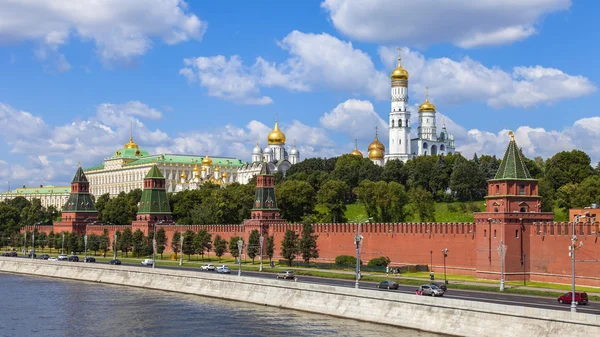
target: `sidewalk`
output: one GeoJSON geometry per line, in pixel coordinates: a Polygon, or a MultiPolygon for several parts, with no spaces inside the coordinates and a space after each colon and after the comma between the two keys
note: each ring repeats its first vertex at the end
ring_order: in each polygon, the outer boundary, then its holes
{"type": "MultiPolygon", "coordinates": [[[[429,278],[422,278],[403,276],[399,276],[396,274],[388,274],[372,272],[360,273],[364,276],[372,276],[392,279],[399,279],[421,281],[427,283],[431,282],[429,278]]],[[[506,289],[522,289],[543,292],[550,292],[561,293],[568,292],[568,290],[523,286],[519,286],[507,284],[505,286],[506,289]]],[[[312,268],[292,267],[289,269],[308,271],[314,271],[339,274],[349,274],[354,275],[355,271],[320,269],[312,268]]],[[[469,285],[489,287],[495,287],[499,286],[499,283],[494,283],[470,281],[465,281],[453,280],[448,282],[454,284],[469,285]]],[[[589,296],[600,296],[600,289],[596,292],[587,292],[589,296]]],[[[443,282],[443,280],[435,280],[435,282],[443,282]]]]}

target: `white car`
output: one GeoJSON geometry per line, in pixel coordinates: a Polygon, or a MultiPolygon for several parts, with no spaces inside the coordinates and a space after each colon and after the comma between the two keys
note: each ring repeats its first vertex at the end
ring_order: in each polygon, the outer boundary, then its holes
{"type": "Polygon", "coordinates": [[[227,273],[227,274],[231,273],[229,267],[226,265],[221,265],[216,268],[216,272],[219,273],[227,273]]]}
{"type": "Polygon", "coordinates": [[[68,255],[64,254],[60,254],[62,255],[59,255],[57,260],[62,261],[67,261],[68,259],[68,255]]]}
{"type": "Polygon", "coordinates": [[[50,257],[46,260],[51,261],[57,261],[59,260],[55,257],[50,257]]]}
{"type": "Polygon", "coordinates": [[[141,264],[145,266],[152,266],[153,264],[153,260],[151,259],[146,259],[142,261],[141,264]]]}
{"type": "Polygon", "coordinates": [[[215,270],[215,266],[211,264],[204,264],[201,266],[201,270],[206,271],[213,271],[215,270]]]}

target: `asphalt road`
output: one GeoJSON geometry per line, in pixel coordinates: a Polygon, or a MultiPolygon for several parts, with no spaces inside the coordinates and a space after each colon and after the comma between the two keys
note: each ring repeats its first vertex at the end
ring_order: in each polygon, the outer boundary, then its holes
{"type": "MultiPolygon", "coordinates": [[[[540,308],[555,310],[570,311],[570,304],[559,304],[555,298],[513,294],[474,291],[449,289],[443,296],[449,298],[509,305],[540,308]]],[[[301,275],[297,277],[299,282],[329,285],[353,288],[355,285],[355,280],[348,280],[334,279],[301,275]]],[[[373,282],[360,281],[360,288],[372,291],[387,291],[398,292],[416,295],[416,286],[406,285],[400,285],[398,290],[377,289],[377,283],[373,282]]],[[[587,305],[578,305],[577,312],[600,315],[600,303],[590,303],[587,305]]],[[[267,278],[276,279],[275,273],[247,271],[242,270],[242,275],[259,278],[267,278]]],[[[164,269],[193,270],[202,273],[212,273],[212,271],[201,271],[198,267],[178,266],[158,266],[155,268],[164,269]]],[[[231,270],[231,274],[225,274],[230,277],[237,277],[237,270],[234,266],[230,266],[231,270]]],[[[148,268],[137,263],[123,262],[122,265],[135,266],[142,268],[148,268]]],[[[294,280],[283,280],[282,278],[281,282],[294,282],[294,280]]],[[[96,262],[99,263],[107,263],[105,262],[96,262]]]]}

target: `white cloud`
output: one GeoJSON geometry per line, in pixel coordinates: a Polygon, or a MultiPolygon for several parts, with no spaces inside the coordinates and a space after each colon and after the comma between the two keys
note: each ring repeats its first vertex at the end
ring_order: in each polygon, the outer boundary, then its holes
{"type": "MultiPolygon", "coordinates": [[[[106,65],[115,61],[128,63],[137,57],[143,55],[152,47],[154,40],[159,40],[169,45],[175,44],[190,40],[201,40],[208,25],[195,15],[188,12],[188,6],[183,0],[106,0],[102,1],[86,0],[65,0],[59,1],[31,0],[25,1],[10,0],[0,2],[0,44],[36,40],[40,45],[39,55],[51,50],[55,52],[72,38],[93,42],[101,59],[106,65]]],[[[63,70],[66,62],[63,57],[63,70]]]]}
{"type": "Polygon", "coordinates": [[[323,115],[320,119],[320,123],[325,128],[342,132],[351,137],[357,138],[361,140],[369,140],[373,139],[375,132],[374,128],[379,126],[380,134],[385,135],[387,128],[387,124],[375,111],[371,102],[362,100],[350,99],[339,104],[330,112],[323,115]]]}
{"type": "MultiPolygon", "coordinates": [[[[540,65],[528,67],[524,66],[513,67],[511,74],[497,67],[488,68],[479,62],[466,57],[459,61],[448,58],[438,58],[426,59],[424,55],[408,48],[402,48],[402,65],[410,72],[410,90],[416,94],[420,101],[424,98],[425,86],[429,86],[430,99],[434,102],[441,102],[457,104],[468,102],[485,102],[493,108],[512,107],[528,108],[542,104],[550,104],[566,99],[576,98],[587,95],[596,91],[596,86],[588,79],[580,75],[570,75],[558,69],[541,67],[540,65]]],[[[387,47],[380,47],[379,52],[382,60],[389,69],[396,66],[397,53],[395,49],[387,47]]]]}
{"type": "Polygon", "coordinates": [[[297,31],[293,31],[277,44],[289,53],[289,58],[280,64],[258,57],[252,66],[245,66],[238,55],[234,55],[229,58],[221,55],[209,57],[188,58],[184,60],[184,67],[178,72],[192,82],[199,81],[200,85],[208,90],[208,95],[243,104],[272,104],[272,98],[260,94],[260,87],[279,87],[294,91],[310,91],[316,89],[328,89],[350,93],[354,95],[366,94],[377,99],[387,99],[389,90],[389,80],[386,74],[376,69],[370,56],[361,50],[354,48],[351,42],[346,42],[327,34],[309,34],[297,31]]]}
{"type": "Polygon", "coordinates": [[[405,44],[425,46],[431,44],[449,42],[464,48],[481,46],[506,44],[525,39],[537,32],[536,25],[545,14],[567,10],[571,5],[571,0],[527,0],[509,1],[487,0],[472,1],[450,0],[439,1],[427,0],[410,0],[400,2],[396,0],[324,0],[321,5],[330,15],[330,19],[335,28],[344,34],[354,39],[370,42],[401,42],[405,44]]]}

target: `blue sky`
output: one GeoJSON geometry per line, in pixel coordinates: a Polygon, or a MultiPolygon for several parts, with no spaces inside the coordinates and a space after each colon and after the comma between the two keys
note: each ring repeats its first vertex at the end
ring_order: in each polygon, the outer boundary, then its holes
{"type": "Polygon", "coordinates": [[[128,141],[130,118],[134,119],[134,140],[151,153],[179,153],[230,156],[248,160],[257,138],[262,147],[277,115],[291,147],[295,138],[302,158],[335,156],[352,151],[355,136],[363,152],[374,136],[374,126],[380,126],[380,138],[387,145],[386,122],[389,109],[389,74],[395,66],[396,47],[402,47],[403,66],[409,71],[410,104],[414,121],[427,85],[440,119],[445,119],[451,134],[455,135],[457,148],[468,158],[477,153],[502,155],[508,140],[506,130],[513,130],[526,155],[548,157],[559,151],[576,148],[586,151],[596,163],[600,158],[600,150],[592,144],[600,140],[600,118],[595,108],[600,71],[595,67],[599,25],[594,15],[600,5],[590,1],[573,2],[565,0],[480,1],[478,7],[461,1],[330,0],[320,1],[200,1],[152,0],[63,1],[52,3],[43,0],[0,2],[0,120],[4,128],[0,136],[0,181],[11,182],[12,186],[68,183],[78,163],[91,167],[110,155],[128,141]]]}

